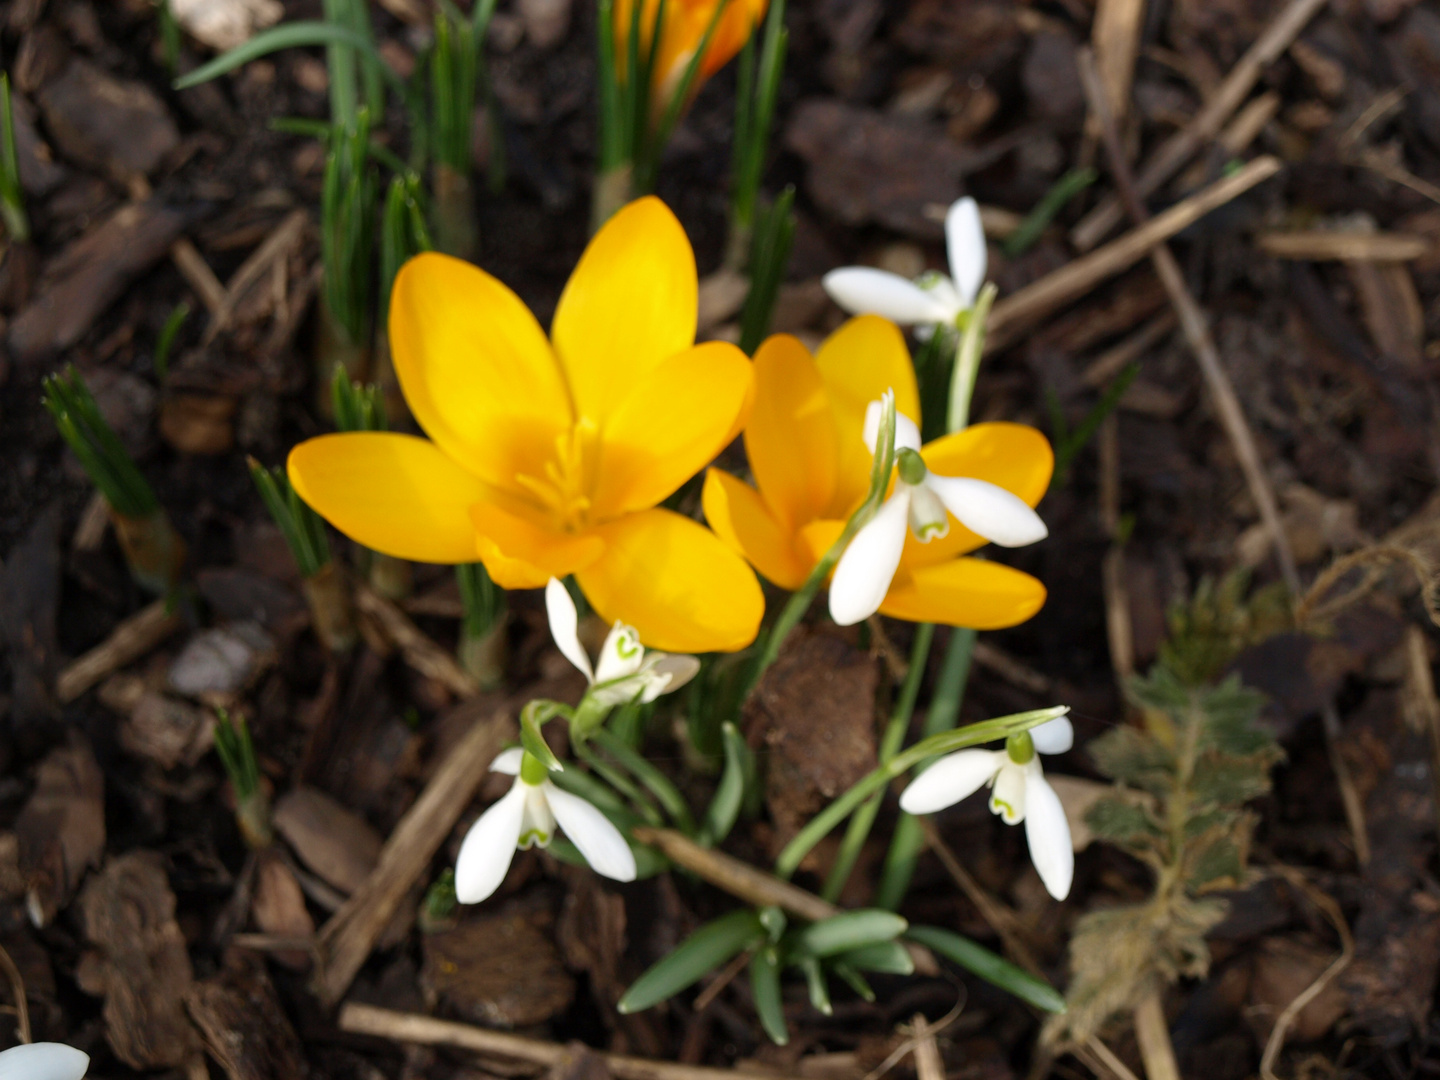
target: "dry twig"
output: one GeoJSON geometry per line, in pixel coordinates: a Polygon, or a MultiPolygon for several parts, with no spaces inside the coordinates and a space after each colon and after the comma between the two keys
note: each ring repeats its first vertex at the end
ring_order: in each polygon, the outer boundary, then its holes
{"type": "Polygon", "coordinates": [[[102,643],[69,664],[59,673],[56,683],[56,697],[63,704],[72,701],[110,674],[144,656],[183,624],[180,614],[169,611],[166,600],[155,601],[119,625],[102,643]]]}
{"type": "Polygon", "coordinates": [[[9,983],[17,1015],[18,1037],[20,1044],[30,1044],[32,1038],[25,984],[21,973],[6,950],[0,945],[0,967],[9,983]]]}

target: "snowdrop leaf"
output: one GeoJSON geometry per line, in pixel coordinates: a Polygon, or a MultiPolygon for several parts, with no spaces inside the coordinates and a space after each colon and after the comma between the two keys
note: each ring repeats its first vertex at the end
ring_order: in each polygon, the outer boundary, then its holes
{"type": "Polygon", "coordinates": [[[892,912],[875,909],[863,909],[844,912],[824,920],[813,923],[796,935],[794,946],[798,952],[822,958],[850,952],[863,947],[893,940],[905,931],[908,925],[904,918],[892,912]]]}
{"type": "Polygon", "coordinates": [[[925,946],[968,971],[1035,1006],[1052,1013],[1063,1013],[1066,1008],[1065,999],[1057,990],[973,941],[951,931],[929,926],[913,926],[905,933],[908,939],[925,946]]]}
{"type": "Polygon", "coordinates": [[[722,966],[744,950],[754,947],[765,939],[765,932],[755,912],[747,908],[730,913],[699,928],[677,948],[646,971],[629,987],[617,1006],[622,1014],[638,1012],[656,1005],[693,984],[709,972],[722,966]]]}

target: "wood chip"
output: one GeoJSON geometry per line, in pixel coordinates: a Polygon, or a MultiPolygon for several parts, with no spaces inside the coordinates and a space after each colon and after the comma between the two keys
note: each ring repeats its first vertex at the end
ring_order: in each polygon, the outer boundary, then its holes
{"type": "Polygon", "coordinates": [[[1405,261],[1423,258],[1431,253],[1431,245],[1421,236],[1397,233],[1370,233],[1311,230],[1295,232],[1272,232],[1259,235],[1256,241],[1262,251],[1279,258],[1306,261],[1356,260],[1365,261],[1405,261]]]}
{"type": "Polygon", "coordinates": [[[156,600],[116,628],[106,640],[64,668],[56,680],[56,696],[62,704],[72,701],[110,674],[145,655],[182,626],[183,621],[178,612],[169,612],[165,600],[156,600]]]}
{"type": "Polygon", "coordinates": [[[32,922],[38,926],[48,925],[69,901],[86,870],[98,865],[105,847],[104,778],[87,741],[73,735],[71,744],[52,751],[37,767],[35,788],[15,824],[18,845],[18,867],[26,883],[27,907],[32,922]]]}

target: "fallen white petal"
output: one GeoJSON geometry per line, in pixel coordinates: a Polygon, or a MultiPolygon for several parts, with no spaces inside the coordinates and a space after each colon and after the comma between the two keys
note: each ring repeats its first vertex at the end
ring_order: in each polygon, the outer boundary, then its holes
{"type": "Polygon", "coordinates": [[[524,816],[527,785],[517,780],[509,792],[484,812],[467,833],[457,859],[455,871],[455,885],[457,900],[462,903],[478,903],[489,897],[501,884],[513,859],[524,816]]]}
{"type": "MultiPolygon", "coordinates": [[[[921,450],[921,435],[918,427],[913,420],[901,413],[896,412],[895,449],[897,453],[902,449],[921,450]]],[[[870,403],[867,407],[863,430],[863,438],[872,455],[876,452],[879,428],[884,406],[882,401],[877,400],[870,403]]]]}
{"type": "Polygon", "coordinates": [[[968,749],[952,753],[941,758],[923,772],[905,788],[899,799],[901,808],[912,815],[933,813],[960,802],[989,782],[993,778],[1005,755],[1004,751],[968,749]]]}
{"type": "Polygon", "coordinates": [[[945,477],[931,473],[925,481],[960,523],[987,540],[1005,547],[1019,547],[1039,541],[1048,535],[1048,530],[1038,514],[1016,495],[992,483],[968,477],[945,477]]]}
{"type": "Polygon", "coordinates": [[[90,1060],[84,1052],[64,1044],[47,1042],[16,1046],[0,1053],[0,1080],[80,1080],[85,1076],[90,1060]]]}
{"type": "Polygon", "coordinates": [[[552,637],[563,655],[593,683],[594,675],[590,661],[578,637],[578,614],[574,603],[563,583],[552,577],[547,583],[545,592],[546,606],[552,637]]]}
{"type": "Polygon", "coordinates": [[[997,772],[989,803],[991,811],[1002,817],[1006,824],[1015,825],[1025,819],[1028,799],[1027,780],[1027,767],[1019,765],[1009,759],[1008,752],[1004,752],[1004,757],[997,772]]]}
{"type": "Polygon", "coordinates": [[[505,749],[492,761],[489,771],[515,776],[519,775],[524,753],[523,747],[517,746],[505,749]]]}
{"type": "Polygon", "coordinates": [[[853,314],[873,314],[882,316],[902,325],[927,324],[953,321],[956,312],[947,308],[941,298],[921,288],[905,278],[887,271],[866,267],[848,267],[831,271],[822,277],[822,286],[837,304],[853,314]]]}
{"type": "Polygon", "coordinates": [[[1033,741],[1035,749],[1040,753],[1050,755],[1065,753],[1072,748],[1074,740],[1073,726],[1068,717],[1061,716],[1030,729],[1029,733],[1033,741]]]}
{"type": "Polygon", "coordinates": [[[601,651],[595,670],[595,684],[603,684],[630,677],[639,670],[644,660],[645,650],[638,637],[638,631],[617,621],[608,634],[601,651]]]}
{"type": "Polygon", "coordinates": [[[857,624],[876,612],[889,589],[901,556],[908,527],[909,494],[903,486],[880,507],[872,519],[857,532],[839,559],[830,587],[829,606],[832,619],[841,626],[857,624]]]}
{"type": "Polygon", "coordinates": [[[634,881],[637,872],[633,853],[619,831],[600,810],[587,801],[547,782],[544,790],[560,827],[594,870],[604,876],[623,882],[634,881]]]}
{"type": "Polygon", "coordinates": [[[945,228],[951,277],[962,307],[968,309],[973,306],[986,274],[988,256],[984,232],[978,206],[973,198],[967,196],[953,203],[947,212],[945,228]]]}
{"type": "Polygon", "coordinates": [[[1025,824],[1028,844],[1032,861],[1048,892],[1057,900],[1066,900],[1073,881],[1074,855],[1069,827],[1061,801],[1045,778],[1037,761],[1032,760],[1028,769],[1027,784],[1028,805],[1025,824]]]}

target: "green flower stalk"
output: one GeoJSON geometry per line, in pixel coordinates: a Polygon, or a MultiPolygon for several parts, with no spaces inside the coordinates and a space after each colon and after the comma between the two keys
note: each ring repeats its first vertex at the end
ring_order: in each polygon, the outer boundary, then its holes
{"type": "Polygon", "coordinates": [[[784,26],[785,0],[774,0],[767,13],[763,41],[758,50],[753,36],[748,38],[740,55],[737,82],[735,128],[733,151],[729,229],[724,265],[733,270],[743,270],[748,263],[753,274],[757,268],[754,253],[764,249],[754,246],[760,182],[768,152],[769,138],[788,42],[788,33],[784,26]]]}
{"type": "Polygon", "coordinates": [[[44,380],[44,402],[60,433],[106,501],[108,513],[133,578],[150,593],[167,594],[174,588],[185,560],[186,548],[152,489],[98,409],[96,402],[72,366],[44,380]]]}
{"type": "Polygon", "coordinates": [[[491,580],[483,564],[477,562],[456,565],[456,576],[462,602],[463,613],[456,656],[462,667],[477,680],[483,689],[492,689],[503,684],[506,664],[508,660],[507,605],[505,592],[491,580]]]}
{"type": "MultiPolygon", "coordinates": [[[[368,153],[369,112],[362,109],[353,123],[333,125],[327,151],[321,212],[321,242],[325,284],[322,296],[320,328],[316,359],[319,385],[323,386],[338,363],[351,379],[366,380],[371,362],[372,256],[377,190],[376,174],[368,153]]],[[[330,402],[322,395],[322,409],[330,402]]]]}
{"type": "Polygon", "coordinates": [[[435,17],[435,44],[430,58],[432,185],[434,195],[435,231],[439,251],[465,258],[473,258],[477,240],[472,179],[472,139],[474,111],[482,69],[482,46],[496,0],[479,0],[468,20],[447,1],[435,17]]]}
{"type": "Polygon", "coordinates": [[[0,216],[4,222],[7,234],[12,242],[23,243],[30,239],[30,227],[24,204],[24,197],[20,182],[11,93],[8,73],[0,73],[0,216]]]}
{"type": "Polygon", "coordinates": [[[333,652],[344,653],[353,646],[357,637],[350,597],[343,578],[332,560],[323,520],[295,492],[282,468],[267,469],[251,457],[249,464],[251,475],[272,518],[281,530],[301,572],[303,589],[317,637],[333,652]]]}

